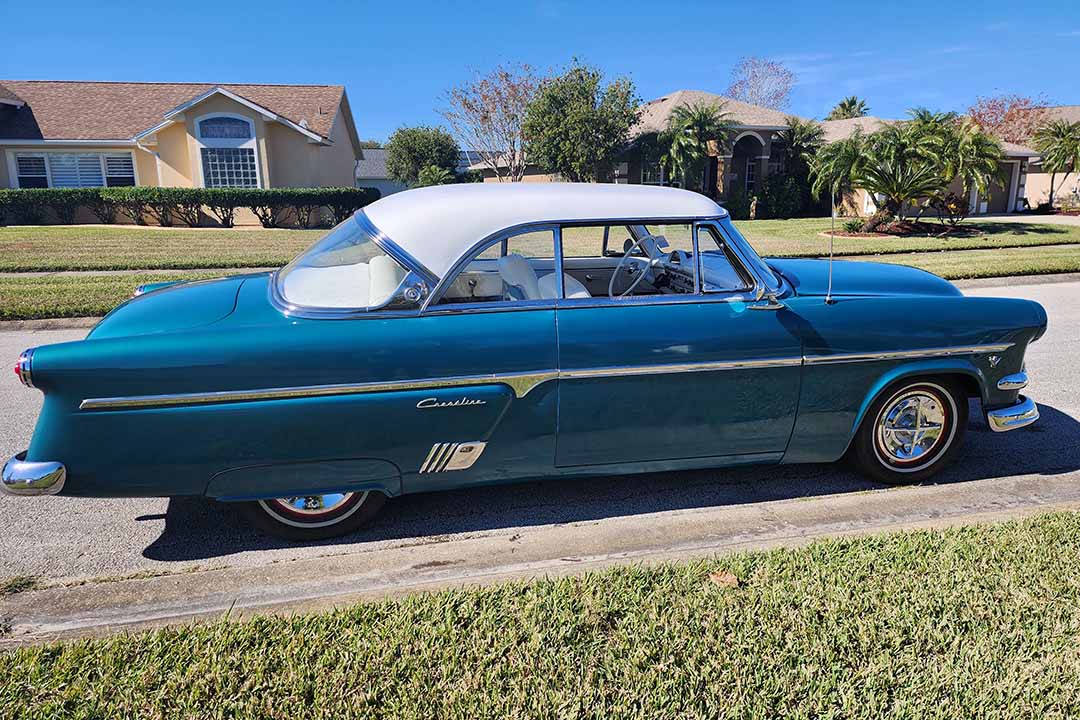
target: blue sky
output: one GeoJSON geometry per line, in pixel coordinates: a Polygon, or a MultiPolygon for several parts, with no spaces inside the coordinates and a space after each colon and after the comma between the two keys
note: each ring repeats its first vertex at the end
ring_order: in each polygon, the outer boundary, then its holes
{"type": "Polygon", "coordinates": [[[446,89],[501,61],[524,61],[543,69],[562,66],[575,56],[613,75],[630,75],[644,100],[684,87],[722,93],[728,85],[731,67],[743,55],[761,55],[785,62],[798,76],[789,111],[821,118],[839,98],[854,93],[868,100],[872,114],[892,118],[917,105],[944,110],[965,110],[977,96],[1006,92],[1044,96],[1054,104],[1080,104],[1080,0],[949,2],[922,0],[889,2],[673,3],[642,2],[590,3],[555,0],[454,3],[278,2],[91,3],[62,0],[46,3],[8,2],[2,12],[4,23],[20,31],[6,35],[0,78],[345,84],[361,136],[384,139],[402,124],[436,123],[446,89]]]}

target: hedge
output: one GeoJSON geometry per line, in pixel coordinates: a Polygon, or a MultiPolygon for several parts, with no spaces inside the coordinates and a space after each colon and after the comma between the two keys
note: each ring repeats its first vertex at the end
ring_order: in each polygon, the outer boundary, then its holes
{"type": "Polygon", "coordinates": [[[192,227],[199,225],[204,215],[211,215],[224,227],[232,227],[237,208],[249,208],[266,228],[293,225],[308,227],[320,208],[328,208],[334,225],[380,197],[378,189],[341,187],[256,189],[231,188],[117,187],[104,188],[61,188],[0,190],[0,224],[7,222],[30,225],[45,223],[46,210],[52,210],[58,224],[71,224],[79,207],[86,207],[103,223],[114,223],[118,212],[137,224],[147,224],[148,218],[163,226],[169,226],[178,221],[192,227]]]}

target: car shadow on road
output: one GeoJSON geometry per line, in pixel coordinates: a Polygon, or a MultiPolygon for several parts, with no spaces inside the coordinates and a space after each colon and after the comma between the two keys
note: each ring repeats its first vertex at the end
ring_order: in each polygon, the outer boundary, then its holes
{"type": "MultiPolygon", "coordinates": [[[[581,522],[687,509],[724,506],[872,490],[884,487],[859,477],[844,464],[771,466],[543,481],[405,496],[390,501],[372,524],[353,536],[315,543],[333,548],[335,553],[409,541],[429,541],[449,535],[542,525],[581,522]]],[[[1080,469],[1080,421],[1052,407],[1040,404],[1041,420],[1027,428],[1001,434],[990,432],[978,404],[973,402],[968,434],[959,460],[934,479],[937,484],[958,483],[1002,476],[1064,474],[1080,469]]],[[[142,552],[146,558],[161,561],[190,561],[231,555],[242,552],[297,547],[295,543],[268,538],[245,526],[234,506],[198,498],[172,498],[168,505],[163,533],[142,552]]]]}

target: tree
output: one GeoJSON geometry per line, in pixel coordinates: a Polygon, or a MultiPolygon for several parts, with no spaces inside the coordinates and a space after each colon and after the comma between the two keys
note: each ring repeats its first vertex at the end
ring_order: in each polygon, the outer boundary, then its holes
{"type": "Polygon", "coordinates": [[[1039,127],[1034,133],[1034,142],[1042,157],[1041,163],[1044,169],[1051,172],[1049,203],[1053,207],[1056,175],[1064,172],[1062,184],[1072,171],[1080,172],[1080,122],[1069,122],[1063,119],[1054,119],[1039,127]]]}
{"type": "Polygon", "coordinates": [[[638,101],[633,84],[628,78],[617,78],[604,87],[600,70],[575,63],[560,75],[543,81],[527,109],[523,129],[529,161],[538,165],[546,172],[557,173],[572,182],[597,181],[608,173],[615,159],[628,142],[630,128],[639,120],[638,101]]]}
{"type": "Polygon", "coordinates": [[[960,178],[963,190],[961,197],[966,200],[973,187],[982,195],[988,194],[990,183],[1001,178],[1001,163],[1005,158],[998,140],[985,133],[973,119],[965,118],[954,122],[945,134],[941,145],[944,177],[948,179],[960,178]]]}
{"type": "Polygon", "coordinates": [[[435,166],[453,173],[457,165],[459,156],[459,148],[457,143],[447,131],[440,127],[417,126],[399,128],[390,138],[386,145],[386,164],[388,175],[393,179],[411,186],[417,184],[420,171],[429,166],[435,166]]]}
{"type": "Polygon", "coordinates": [[[359,141],[359,147],[362,149],[380,149],[384,146],[380,141],[373,139],[363,139],[359,141]]]}
{"type": "Polygon", "coordinates": [[[455,182],[455,175],[450,171],[442,167],[430,165],[420,170],[415,187],[424,187],[448,184],[455,182]]]}
{"type": "Polygon", "coordinates": [[[793,116],[788,116],[785,120],[787,127],[779,132],[778,137],[783,144],[784,152],[786,156],[786,172],[804,180],[807,176],[813,158],[825,143],[825,129],[818,123],[812,120],[806,120],[793,116]]]}
{"type": "Polygon", "coordinates": [[[441,113],[461,143],[479,153],[482,162],[493,171],[498,180],[521,181],[527,166],[524,149],[523,125],[527,108],[535,96],[541,80],[527,64],[507,66],[498,66],[489,73],[450,90],[447,96],[448,107],[441,113]]]}
{"type": "Polygon", "coordinates": [[[1003,141],[1022,144],[1031,141],[1034,131],[1045,121],[1045,98],[1034,99],[1016,94],[1005,94],[997,96],[977,97],[975,104],[968,109],[968,113],[983,131],[1003,141]]]}
{"type": "Polygon", "coordinates": [[[708,190],[705,186],[704,158],[708,155],[708,141],[715,141],[722,146],[727,144],[729,136],[736,122],[718,106],[700,103],[690,105],[684,104],[677,107],[672,111],[662,142],[668,146],[668,150],[662,159],[672,178],[681,178],[687,185],[690,174],[694,171],[699,176],[701,192],[708,194],[708,190]]]}
{"type": "Polygon", "coordinates": [[[894,216],[904,220],[907,205],[919,200],[939,195],[948,182],[944,175],[943,165],[940,161],[939,146],[933,134],[926,129],[941,117],[913,111],[914,121],[889,125],[866,137],[863,158],[856,169],[853,181],[854,186],[883,199],[878,209],[863,225],[862,232],[872,232],[894,216]]]}
{"type": "Polygon", "coordinates": [[[731,77],[731,83],[725,94],[731,98],[766,108],[781,110],[787,106],[791,90],[796,80],[795,74],[782,63],[759,57],[743,57],[733,69],[731,77]]]}
{"type": "Polygon", "coordinates": [[[840,120],[849,119],[866,116],[868,113],[868,106],[866,102],[854,95],[843,99],[833,108],[825,119],[828,120],[840,120]]]}
{"type": "Polygon", "coordinates": [[[818,197],[828,191],[832,207],[847,194],[853,191],[865,156],[866,141],[861,128],[856,127],[848,138],[825,145],[815,155],[811,163],[812,191],[818,197]]]}

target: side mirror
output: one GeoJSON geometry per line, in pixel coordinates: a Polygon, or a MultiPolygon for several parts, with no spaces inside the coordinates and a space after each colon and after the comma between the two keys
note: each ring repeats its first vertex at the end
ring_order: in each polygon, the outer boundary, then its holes
{"type": "Polygon", "coordinates": [[[748,305],[747,307],[752,310],[778,310],[786,308],[785,304],[779,301],[775,293],[766,291],[763,285],[758,284],[755,291],[755,298],[754,303],[748,305]]]}

